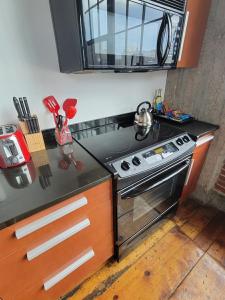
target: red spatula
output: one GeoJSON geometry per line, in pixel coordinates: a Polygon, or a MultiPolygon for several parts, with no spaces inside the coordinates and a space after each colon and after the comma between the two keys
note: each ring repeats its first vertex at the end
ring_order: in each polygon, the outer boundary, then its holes
{"type": "Polygon", "coordinates": [[[55,124],[57,125],[58,114],[60,107],[60,106],[54,96],[49,96],[45,98],[44,97],[43,102],[44,104],[48,110],[52,113],[53,113],[54,117],[55,124]]]}
{"type": "Polygon", "coordinates": [[[60,108],[60,106],[54,96],[49,96],[43,99],[44,106],[45,105],[47,107],[50,112],[55,114],[58,115],[58,112],[60,108]]]}

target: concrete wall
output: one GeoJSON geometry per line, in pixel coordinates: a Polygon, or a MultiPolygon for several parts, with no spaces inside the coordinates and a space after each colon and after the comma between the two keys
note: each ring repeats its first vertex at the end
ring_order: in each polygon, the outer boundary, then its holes
{"type": "Polygon", "coordinates": [[[154,98],[155,89],[162,88],[164,93],[167,72],[124,74],[107,73],[83,75],[72,75],[62,74],[59,72],[58,61],[49,4],[49,0],[0,0],[0,115],[0,124],[15,122],[17,119],[12,100],[12,96],[27,96],[32,110],[38,114],[42,129],[54,127],[52,118],[45,109],[41,101],[45,96],[54,95],[61,102],[67,97],[77,97],[79,101],[78,104],[78,112],[75,122],[82,121],[134,111],[138,103],[144,100],[150,100],[154,98]]]}
{"type": "Polygon", "coordinates": [[[221,125],[221,129],[217,133],[216,138],[211,147],[195,194],[199,198],[204,198],[213,187],[225,157],[225,19],[224,15],[225,9],[225,0],[212,0],[212,5],[209,18],[198,68],[194,69],[180,70],[172,71],[168,72],[168,76],[165,99],[170,99],[174,106],[179,108],[186,112],[192,113],[197,119],[221,125]]]}

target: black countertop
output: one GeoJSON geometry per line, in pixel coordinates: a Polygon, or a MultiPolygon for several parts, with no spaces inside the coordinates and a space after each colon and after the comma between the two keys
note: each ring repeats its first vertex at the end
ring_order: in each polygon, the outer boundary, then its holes
{"type": "Polygon", "coordinates": [[[69,147],[60,147],[55,144],[51,145],[51,149],[37,152],[32,154],[32,162],[26,164],[20,167],[13,168],[0,171],[0,229],[4,228],[48,207],[79,193],[102,182],[111,177],[108,171],[105,169],[80,146],[75,142],[69,147]],[[71,152],[73,152],[74,162],[67,155],[71,156],[71,152]]]}
{"type": "MultiPolygon", "coordinates": [[[[113,131],[116,124],[118,124],[123,127],[123,126],[130,125],[134,124],[134,120],[135,112],[124,114],[90,121],[84,122],[71,126],[72,132],[74,132],[79,141],[79,135],[84,137],[86,135],[92,135],[96,135],[100,132],[113,131]]],[[[183,124],[179,124],[174,122],[165,120],[166,119],[157,118],[160,124],[167,124],[170,126],[178,128],[190,134],[195,141],[200,137],[206,134],[219,129],[219,126],[205,122],[197,120],[193,120],[188,123],[183,124]]]]}
{"type": "Polygon", "coordinates": [[[191,137],[195,140],[196,140],[202,136],[211,132],[215,131],[219,129],[219,126],[197,120],[193,120],[187,123],[181,124],[175,124],[174,122],[170,122],[165,120],[160,119],[160,122],[169,124],[174,127],[178,128],[185,131],[186,132],[188,132],[191,137]]]}

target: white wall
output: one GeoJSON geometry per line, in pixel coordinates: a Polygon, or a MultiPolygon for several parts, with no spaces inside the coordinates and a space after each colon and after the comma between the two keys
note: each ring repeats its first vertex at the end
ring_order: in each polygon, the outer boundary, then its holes
{"type": "Polygon", "coordinates": [[[116,74],[112,73],[68,75],[59,72],[56,48],[48,0],[0,0],[0,123],[2,124],[16,121],[16,114],[12,100],[12,96],[27,96],[32,111],[38,114],[42,129],[53,127],[53,123],[52,118],[43,106],[41,101],[45,96],[53,95],[61,102],[68,97],[77,97],[79,102],[77,116],[74,122],[82,121],[133,111],[139,102],[145,100],[151,100],[154,95],[155,89],[160,88],[164,91],[165,87],[167,71],[149,73],[123,74],[116,74]]]}

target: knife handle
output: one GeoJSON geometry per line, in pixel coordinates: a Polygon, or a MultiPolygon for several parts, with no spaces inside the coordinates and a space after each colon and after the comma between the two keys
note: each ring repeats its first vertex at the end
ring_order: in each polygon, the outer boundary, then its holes
{"type": "Polygon", "coordinates": [[[13,97],[13,101],[16,111],[17,111],[19,120],[22,120],[22,113],[18,99],[15,97],[13,97]]]}
{"type": "Polygon", "coordinates": [[[35,125],[36,132],[40,132],[40,128],[37,116],[35,114],[33,117],[33,121],[35,125]]]}
{"type": "Polygon", "coordinates": [[[29,133],[33,133],[33,130],[29,119],[26,118],[25,120],[29,133]]]}
{"type": "Polygon", "coordinates": [[[26,118],[26,112],[24,104],[22,98],[19,98],[20,105],[22,110],[23,116],[23,118],[26,118]]]}
{"type": "Polygon", "coordinates": [[[32,116],[31,115],[29,107],[28,102],[26,97],[23,97],[23,101],[26,109],[26,112],[28,116],[32,116]]]}

